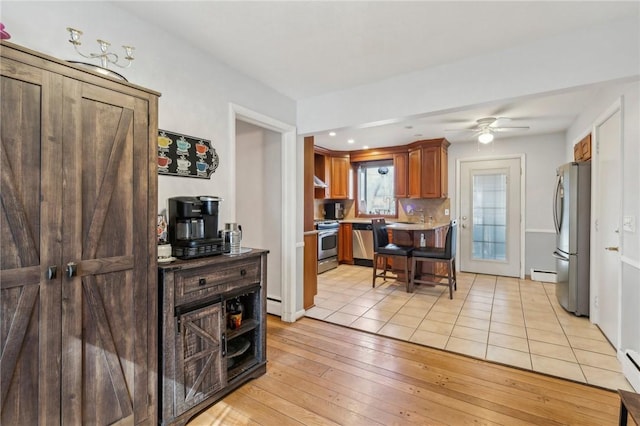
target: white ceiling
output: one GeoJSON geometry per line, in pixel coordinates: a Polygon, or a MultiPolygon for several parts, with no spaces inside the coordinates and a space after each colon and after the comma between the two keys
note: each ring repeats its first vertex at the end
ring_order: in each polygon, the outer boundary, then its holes
{"type": "MultiPolygon", "coordinates": [[[[284,2],[262,1],[154,1],[118,1],[118,6],[182,38],[237,70],[296,100],[376,82],[386,78],[501,50],[584,27],[639,14],[639,2],[587,1],[509,1],[468,1],[376,1],[302,1],[284,2]]],[[[425,117],[414,117],[387,125],[365,128],[337,129],[338,135],[331,137],[327,133],[315,135],[317,144],[331,149],[344,150],[359,149],[365,143],[370,147],[404,144],[416,140],[446,136],[452,143],[470,140],[468,133],[445,132],[446,129],[471,127],[478,118],[489,116],[513,118],[510,122],[502,121],[500,125],[529,126],[528,135],[566,130],[590,94],[590,89],[577,92],[500,103],[425,117]],[[345,141],[350,138],[356,139],[355,145],[347,145],[345,141]]]]}

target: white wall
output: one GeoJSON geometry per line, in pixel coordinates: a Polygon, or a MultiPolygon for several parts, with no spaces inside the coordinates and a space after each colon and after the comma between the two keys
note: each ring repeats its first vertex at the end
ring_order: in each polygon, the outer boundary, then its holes
{"type": "Polygon", "coordinates": [[[628,19],[557,36],[512,49],[501,51],[399,76],[378,82],[298,101],[298,129],[300,134],[308,134],[331,129],[374,123],[385,120],[424,115],[438,111],[455,110],[467,106],[549,92],[554,92],[615,79],[638,76],[640,57],[640,27],[637,16],[632,16],[628,19]]]}
{"type": "MultiPolygon", "coordinates": [[[[621,350],[630,349],[640,353],[640,231],[639,223],[640,213],[640,82],[634,83],[622,84],[602,91],[592,99],[567,133],[565,150],[568,158],[573,152],[573,146],[581,136],[591,131],[596,120],[618,100],[622,98],[622,152],[623,182],[622,180],[622,215],[636,217],[636,232],[621,231],[621,258],[622,262],[621,277],[621,350]]],[[[600,316],[617,314],[612,312],[599,312],[600,316]]]]}
{"type": "Polygon", "coordinates": [[[242,121],[236,121],[236,189],[237,193],[236,210],[237,222],[242,226],[243,234],[242,246],[260,248],[269,250],[267,273],[267,297],[276,300],[282,300],[282,280],[281,267],[282,247],[281,234],[282,230],[281,139],[280,134],[242,121]]]}
{"type": "Polygon", "coordinates": [[[449,183],[452,217],[458,217],[456,171],[456,161],[463,159],[480,159],[514,154],[518,155],[525,154],[525,274],[529,274],[531,268],[550,270],[555,270],[555,262],[551,254],[555,248],[555,235],[551,209],[552,205],[553,188],[555,181],[556,167],[565,162],[565,137],[563,133],[545,135],[523,136],[505,139],[497,139],[489,145],[483,145],[479,147],[477,143],[457,143],[450,146],[448,151],[449,183]]]}
{"type": "Polygon", "coordinates": [[[11,42],[66,60],[84,60],[73,49],[68,40],[67,26],[84,31],[81,48],[87,52],[98,52],[98,46],[94,39],[101,38],[111,42],[114,49],[123,44],[135,45],[135,60],[131,68],[125,70],[113,69],[122,74],[132,83],[161,92],[159,104],[159,128],[211,140],[220,158],[220,166],[210,179],[159,176],[159,212],[165,208],[167,198],[180,195],[216,195],[225,198],[220,207],[220,222],[235,222],[231,206],[235,205],[235,190],[232,186],[231,174],[233,169],[228,162],[230,150],[229,102],[232,102],[294,126],[296,119],[295,102],[272,89],[242,74],[191,46],[170,36],[161,28],[147,24],[118,7],[117,2],[41,1],[30,2],[2,0],[2,21],[11,35],[11,42]]]}

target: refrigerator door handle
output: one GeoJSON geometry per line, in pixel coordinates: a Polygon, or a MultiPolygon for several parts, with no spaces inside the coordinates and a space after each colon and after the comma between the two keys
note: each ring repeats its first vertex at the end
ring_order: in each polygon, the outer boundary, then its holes
{"type": "Polygon", "coordinates": [[[552,256],[557,259],[564,261],[569,261],[569,258],[563,255],[556,250],[556,251],[553,252],[552,256]]]}
{"type": "MultiPolygon", "coordinates": [[[[561,175],[558,174],[556,180],[556,185],[554,193],[553,202],[553,207],[552,207],[554,223],[556,234],[560,234],[561,223],[562,217],[562,211],[558,215],[558,198],[560,194],[561,182],[561,175]]],[[[560,209],[563,210],[563,204],[561,201],[560,205],[560,209]]]]}

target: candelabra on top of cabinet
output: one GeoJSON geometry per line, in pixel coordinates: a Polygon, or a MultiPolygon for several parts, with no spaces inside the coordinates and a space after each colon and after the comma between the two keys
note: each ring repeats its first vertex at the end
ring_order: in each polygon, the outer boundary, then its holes
{"type": "Polygon", "coordinates": [[[121,68],[126,68],[130,67],[133,60],[134,60],[133,53],[134,47],[126,45],[121,46],[125,49],[125,58],[127,62],[124,66],[119,63],[120,59],[118,55],[112,52],[109,52],[109,48],[111,44],[107,41],[99,39],[97,41],[100,47],[100,53],[89,53],[88,55],[81,52],[78,47],[82,44],[80,41],[80,36],[82,36],[83,32],[68,26],[67,31],[69,31],[70,37],[69,41],[74,47],[77,53],[86,58],[91,59],[100,59],[101,67],[106,69],[110,63],[121,68]]]}

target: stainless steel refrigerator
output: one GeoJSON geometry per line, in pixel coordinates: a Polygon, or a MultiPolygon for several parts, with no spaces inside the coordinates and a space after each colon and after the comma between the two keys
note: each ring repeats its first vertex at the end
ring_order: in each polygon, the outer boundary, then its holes
{"type": "Polygon", "coordinates": [[[556,260],[557,281],[556,288],[556,296],[559,302],[564,309],[579,316],[589,316],[590,257],[591,162],[573,163],[563,165],[557,168],[556,186],[554,194],[553,212],[556,234],[556,248],[553,254],[556,260]]]}

